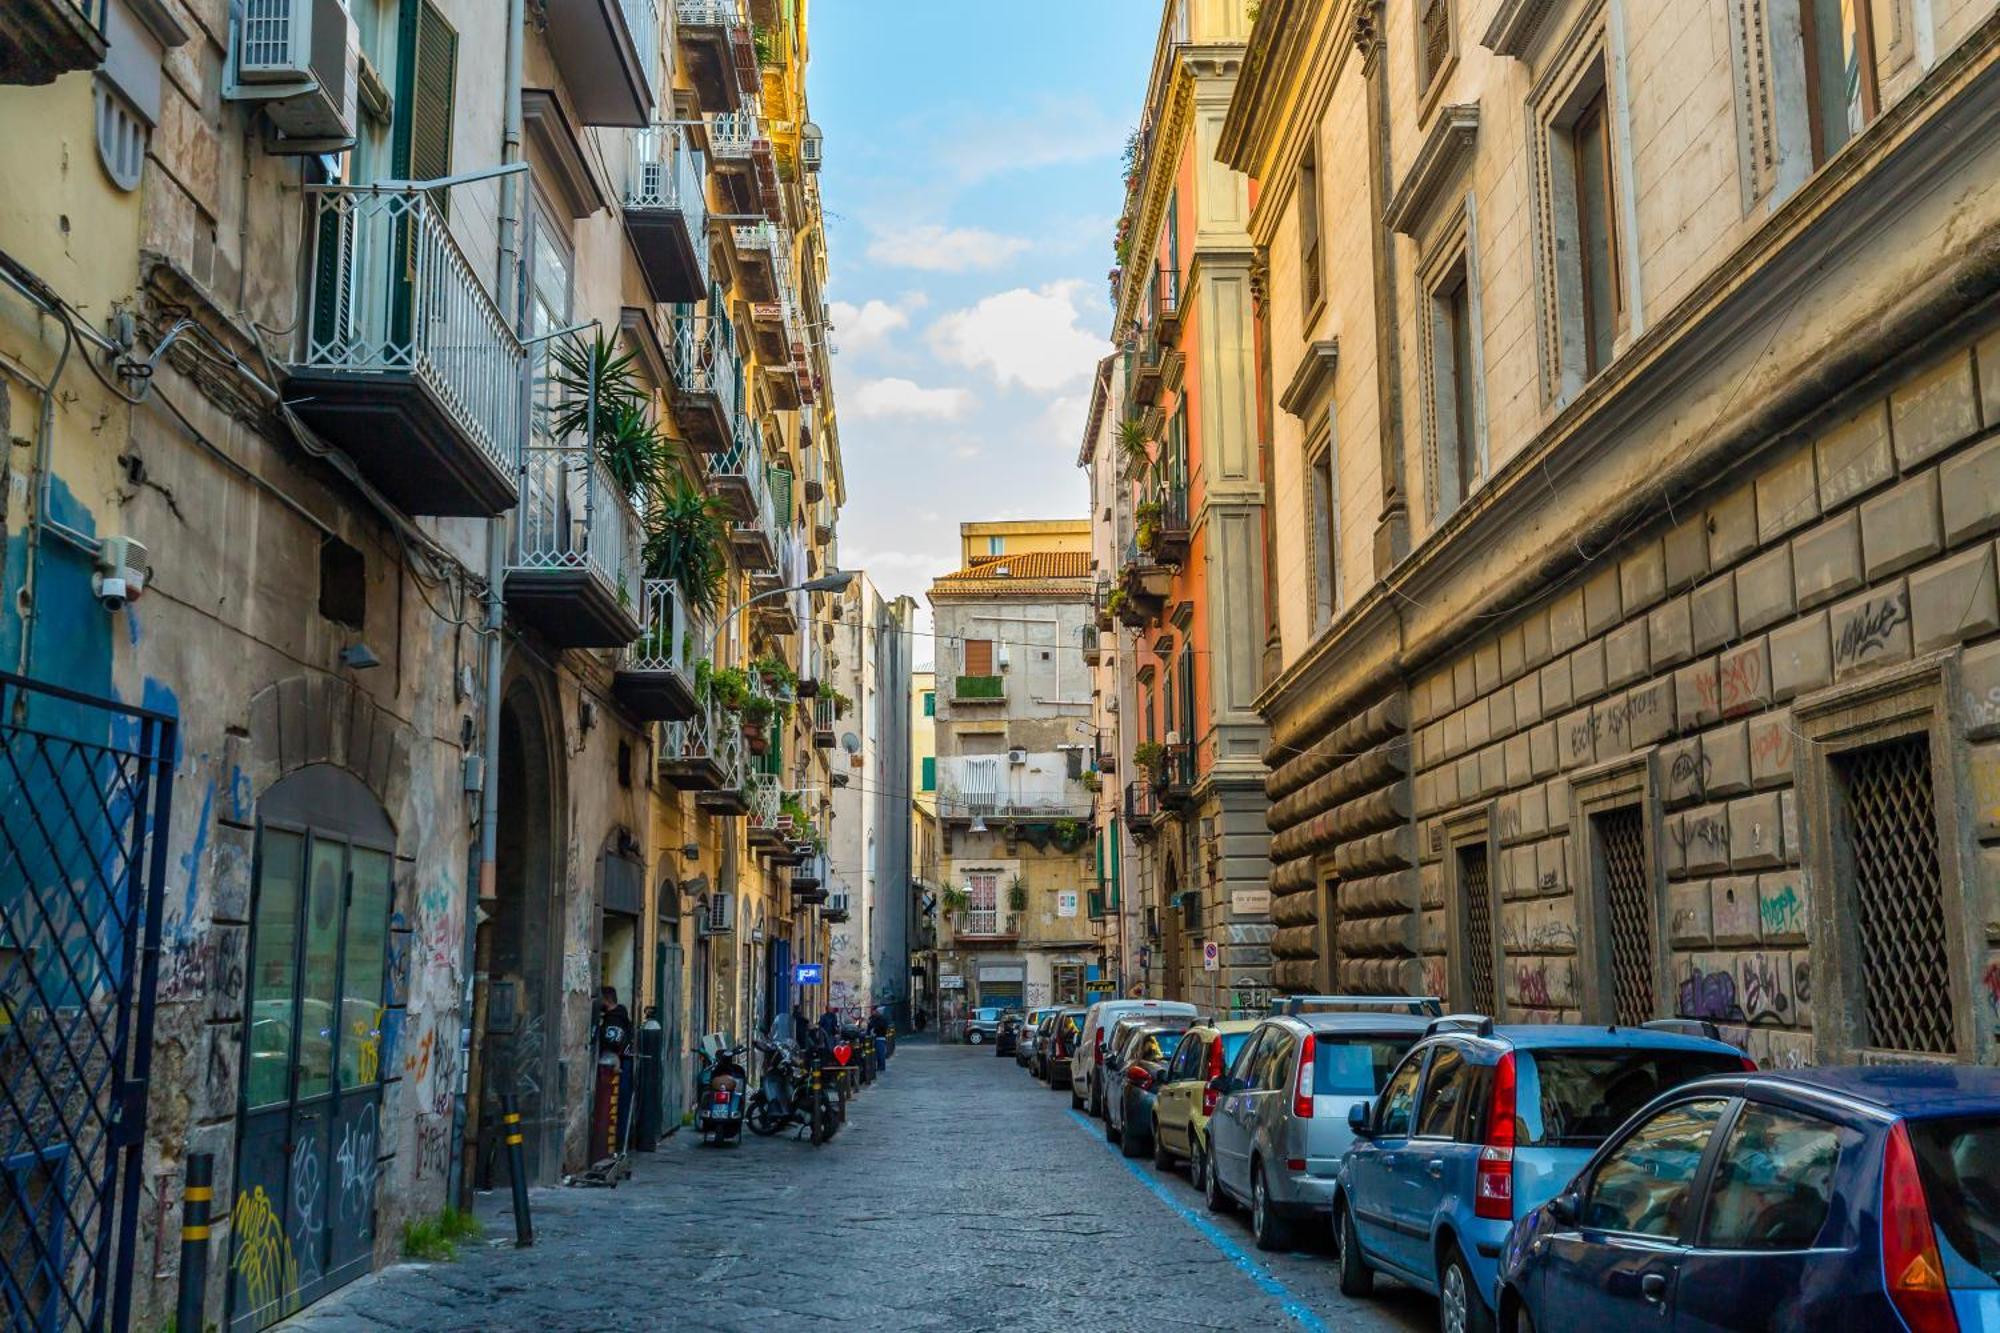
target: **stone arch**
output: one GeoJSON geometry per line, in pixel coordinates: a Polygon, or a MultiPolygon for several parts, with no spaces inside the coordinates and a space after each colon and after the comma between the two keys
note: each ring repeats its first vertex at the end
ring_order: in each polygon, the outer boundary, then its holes
{"type": "Polygon", "coordinates": [[[348,682],[333,676],[300,674],[269,685],[252,697],[249,713],[249,773],[232,773],[231,783],[247,782],[252,798],[260,796],[280,780],[310,765],[323,764],[347,771],[369,789],[397,831],[409,826],[408,799],[412,749],[417,737],[413,728],[348,682]]]}

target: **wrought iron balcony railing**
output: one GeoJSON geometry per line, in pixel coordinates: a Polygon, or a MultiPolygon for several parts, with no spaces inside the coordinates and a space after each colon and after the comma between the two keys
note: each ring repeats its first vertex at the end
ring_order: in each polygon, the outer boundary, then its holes
{"type": "Polygon", "coordinates": [[[695,663],[706,640],[706,627],[690,615],[674,579],[648,579],[644,580],[637,638],[625,649],[612,683],[619,700],[643,719],[654,721],[686,720],[696,712],[695,663]]]}
{"type": "Polygon", "coordinates": [[[702,298],[709,288],[709,255],[704,161],[683,125],[654,125],[632,135],[624,209],[625,219],[653,297],[660,302],[691,302],[702,298]]]}
{"type": "Polygon", "coordinates": [[[704,451],[727,450],[736,439],[743,414],[743,370],[732,328],[726,321],[710,316],[674,315],[670,349],[677,419],[692,446],[704,451]]]}
{"type": "Polygon", "coordinates": [[[515,517],[516,547],[508,575],[508,600],[539,621],[554,641],[572,647],[619,647],[630,643],[639,634],[638,609],[642,599],[640,526],[632,505],[603,462],[587,450],[564,445],[532,445],[524,450],[520,506],[515,517]]]}
{"type": "Polygon", "coordinates": [[[742,111],[711,116],[708,121],[708,135],[711,155],[717,160],[744,161],[751,157],[754,146],[762,135],[762,128],[758,117],[754,112],[742,111]]]}

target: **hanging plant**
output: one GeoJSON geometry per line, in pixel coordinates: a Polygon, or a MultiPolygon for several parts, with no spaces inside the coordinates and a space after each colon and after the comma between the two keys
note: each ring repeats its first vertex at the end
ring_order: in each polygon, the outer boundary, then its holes
{"type": "Polygon", "coordinates": [[[946,886],[940,889],[938,897],[940,905],[950,912],[961,912],[968,909],[970,901],[969,895],[962,887],[946,886]]]}
{"type": "Polygon", "coordinates": [[[1147,741],[1139,744],[1134,748],[1133,759],[1135,764],[1149,773],[1156,781],[1164,777],[1167,765],[1167,754],[1164,746],[1155,741],[1147,741]]]}
{"type": "Polygon", "coordinates": [[[798,682],[796,674],[788,664],[774,654],[766,653],[753,660],[751,669],[763,679],[767,687],[773,690],[795,690],[798,682]]]}
{"type": "MultiPolygon", "coordinates": [[[[751,697],[747,675],[740,667],[711,668],[707,685],[712,696],[721,707],[732,713],[743,713],[751,697]]],[[[698,669],[698,684],[701,677],[698,669]]]]}
{"type": "Polygon", "coordinates": [[[717,607],[725,574],[723,521],[714,501],[683,478],[658,496],[649,515],[644,548],[645,573],[649,578],[674,580],[685,603],[692,611],[708,613],[717,607]]]}
{"type": "Polygon", "coordinates": [[[1017,874],[1011,878],[1008,888],[1008,900],[1010,911],[1023,912],[1028,908],[1028,889],[1022,878],[1017,874]]]}

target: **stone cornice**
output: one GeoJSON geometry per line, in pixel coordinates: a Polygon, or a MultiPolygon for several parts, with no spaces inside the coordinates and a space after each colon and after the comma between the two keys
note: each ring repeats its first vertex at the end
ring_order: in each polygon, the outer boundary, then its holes
{"type": "Polygon", "coordinates": [[[1385,208],[1384,220],[1393,231],[1410,236],[1428,218],[1449,184],[1469,166],[1475,149],[1480,110],[1476,103],[1451,104],[1443,107],[1403,180],[1385,208]]]}
{"type": "Polygon", "coordinates": [[[1330,338],[1313,342],[1305,349],[1293,378],[1279,399],[1279,407],[1288,414],[1303,420],[1313,405],[1330,385],[1338,360],[1338,339],[1330,338]]]}
{"type": "Polygon", "coordinates": [[[1559,0],[1502,0],[1482,39],[1482,44],[1499,55],[1523,59],[1541,32],[1545,22],[1557,7],[1559,0]]]}
{"type": "Polygon", "coordinates": [[[1801,419],[1909,359],[1935,354],[1934,339],[2000,292],[2000,235],[1966,239],[1957,268],[1945,268],[1872,315],[1867,338],[1851,339],[1769,397],[1714,425],[1697,444],[1650,464],[1649,484],[1591,512],[1549,511],[1563,484],[1633,441],[1635,427],[1696,376],[1790,309],[1832,256],[1874,234],[1965,157],[1965,144],[1987,142],[2000,126],[2000,12],[1987,19],[1848,146],[1836,163],[1818,173],[1511,458],[1493,478],[1265,688],[1255,703],[1261,714],[1290,713],[1273,726],[1274,739],[1285,744],[1322,726],[1347,704],[1402,673],[1421,668],[1513,612],[1523,615],[1540,593],[1581,566],[1579,551],[1602,545],[1667,495],[1693,492],[1713,481],[1801,419]]]}

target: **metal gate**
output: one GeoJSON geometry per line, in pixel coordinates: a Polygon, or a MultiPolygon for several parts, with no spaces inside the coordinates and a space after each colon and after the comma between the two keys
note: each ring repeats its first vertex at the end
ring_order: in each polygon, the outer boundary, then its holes
{"type": "Polygon", "coordinates": [[[1467,991],[1466,998],[1474,1012],[1489,1015],[1497,1013],[1492,922],[1493,910],[1489,882],[1489,860],[1484,844],[1463,848],[1459,852],[1459,877],[1461,896],[1461,952],[1467,991]]]}
{"type": "Polygon", "coordinates": [[[1868,1046],[1876,1049],[1950,1055],[1956,1048],[1930,748],[1927,736],[1921,733],[1839,757],[1836,762],[1844,781],[1853,864],[1853,888],[1868,1046]]]}
{"type": "Polygon", "coordinates": [[[1638,807],[1628,807],[1594,819],[1603,857],[1602,918],[1606,925],[1610,955],[1614,1022],[1633,1027],[1655,1017],[1653,904],[1646,864],[1643,813],[1638,807]]]}
{"type": "Polygon", "coordinates": [[[163,715],[0,672],[0,1296],[10,1328],[40,1332],[128,1327],[139,1188],[177,723],[163,715]]]}

